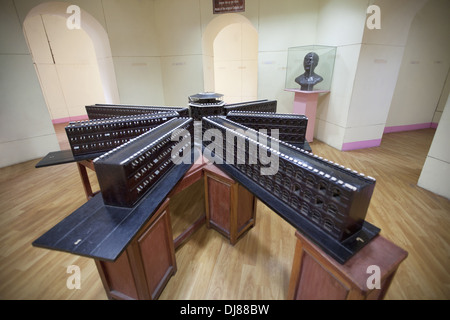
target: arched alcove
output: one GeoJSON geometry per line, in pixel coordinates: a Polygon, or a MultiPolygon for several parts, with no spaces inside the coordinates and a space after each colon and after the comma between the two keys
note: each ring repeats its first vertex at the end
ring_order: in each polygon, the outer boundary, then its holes
{"type": "Polygon", "coordinates": [[[80,9],[80,29],[69,29],[66,24],[67,19],[73,14],[66,12],[69,4],[61,2],[46,2],[35,7],[27,14],[23,24],[24,33],[33,59],[44,96],[52,119],[60,119],[73,120],[85,114],[84,105],[103,102],[108,103],[119,103],[119,97],[108,36],[102,25],[88,13],[80,9]]]}
{"type": "Polygon", "coordinates": [[[204,90],[224,94],[224,100],[228,103],[243,101],[253,100],[257,98],[258,60],[258,34],[255,28],[247,18],[239,14],[224,14],[215,18],[209,23],[204,32],[202,40],[203,50],[204,80],[204,90]]]}

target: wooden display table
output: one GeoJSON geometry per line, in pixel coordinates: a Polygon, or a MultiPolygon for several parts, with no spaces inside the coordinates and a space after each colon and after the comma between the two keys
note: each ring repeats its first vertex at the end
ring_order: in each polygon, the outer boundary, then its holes
{"type": "Polygon", "coordinates": [[[233,179],[213,165],[208,165],[204,167],[205,190],[206,210],[206,219],[207,227],[212,228],[218,231],[229,239],[233,246],[244,233],[254,226],[255,222],[255,217],[256,199],[254,195],[233,179]]]}
{"type": "Polygon", "coordinates": [[[89,200],[98,193],[101,191],[99,191],[93,192],[92,189],[88,174],[86,168],[88,168],[95,172],[95,170],[94,165],[92,160],[81,160],[76,163],[85,193],[87,200],[89,200]]]}
{"type": "MultiPolygon", "coordinates": [[[[174,251],[205,223],[228,238],[233,246],[255,223],[256,195],[266,200],[272,196],[231,167],[209,164],[201,157],[192,165],[177,165],[134,208],[123,208],[104,205],[101,194],[92,193],[86,169],[96,170],[89,159],[76,159],[88,201],[39,238],[32,242],[34,246],[66,252],[95,259],[108,299],[157,299],[168,281],[177,271],[174,251]],[[169,209],[171,199],[180,196],[179,202],[191,206],[203,198],[190,196],[194,191],[188,190],[199,182],[204,184],[200,190],[204,197],[204,210],[198,210],[198,214],[174,237],[169,209]]],[[[288,299],[383,299],[400,264],[407,256],[406,252],[378,234],[342,265],[326,253],[320,247],[297,231],[297,243],[294,256],[288,294],[288,299]],[[380,288],[373,287],[368,281],[373,272],[372,266],[378,267],[380,288]]],[[[62,152],[49,156],[36,167],[45,166],[55,162],[74,161],[71,153],[62,152]]],[[[291,210],[275,198],[270,201],[278,213],[291,210]]],[[[299,215],[293,211],[284,217],[292,220],[299,215]]],[[[183,216],[185,210],[175,210],[183,216]]]]}
{"type": "Polygon", "coordinates": [[[128,246],[124,252],[113,262],[103,261],[95,259],[96,264],[107,295],[109,299],[157,299],[171,276],[176,273],[177,269],[174,251],[174,245],[169,210],[169,198],[165,201],[151,218],[149,222],[145,224],[128,246]]]}
{"type": "Polygon", "coordinates": [[[304,236],[297,231],[294,235],[298,238],[293,262],[289,287],[288,299],[301,300],[316,300],[320,299],[329,300],[334,299],[338,300],[383,299],[400,264],[407,256],[407,252],[392,243],[380,235],[377,236],[344,264],[339,264],[304,236]],[[369,266],[379,267],[379,279],[380,289],[374,288],[374,282],[369,277],[376,276],[375,272],[369,266]]]}
{"type": "Polygon", "coordinates": [[[100,191],[93,192],[87,171],[87,167],[88,168],[95,172],[93,161],[96,157],[101,155],[102,153],[80,156],[74,156],[70,148],[69,150],[64,150],[52,152],[49,153],[36,164],[36,168],[72,163],[76,163],[85,193],[87,200],[92,199],[100,191]]]}
{"type": "Polygon", "coordinates": [[[176,273],[177,269],[174,250],[202,225],[206,221],[204,216],[199,219],[184,232],[173,241],[172,228],[169,210],[170,198],[184,190],[204,176],[205,186],[206,217],[207,225],[218,231],[230,239],[230,243],[234,245],[241,236],[255,224],[255,197],[248,191],[212,164],[206,166],[203,161],[192,167],[172,191],[169,196],[152,217],[150,221],[142,228],[115,262],[111,262],[94,259],[106,292],[109,299],[157,299],[168,281],[176,273]]]}
{"type": "Polygon", "coordinates": [[[171,200],[171,209],[172,225],[174,233],[174,245],[176,250],[184,244],[205,222],[205,215],[203,188],[200,186],[201,193],[198,193],[198,188],[196,188],[197,183],[202,183],[203,177],[203,168],[207,163],[206,159],[201,156],[197,160],[169,194],[168,196],[171,200]],[[177,221],[177,217],[182,217],[183,222],[181,226],[177,221]]]}

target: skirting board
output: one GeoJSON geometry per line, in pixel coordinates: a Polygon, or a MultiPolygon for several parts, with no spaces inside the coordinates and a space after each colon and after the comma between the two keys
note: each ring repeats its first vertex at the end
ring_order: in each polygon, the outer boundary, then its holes
{"type": "Polygon", "coordinates": [[[353,142],[343,143],[341,150],[344,151],[348,151],[352,150],[368,148],[381,146],[380,145],[381,143],[381,139],[373,139],[375,140],[371,140],[359,141],[353,142]]]}
{"type": "Polygon", "coordinates": [[[394,126],[386,127],[385,128],[383,133],[389,133],[406,131],[410,131],[423,129],[432,128],[436,129],[438,125],[438,123],[430,122],[426,123],[423,123],[407,125],[394,126]]]}
{"type": "MultiPolygon", "coordinates": [[[[439,123],[428,122],[430,123],[426,123],[407,125],[385,127],[383,133],[390,133],[416,130],[425,129],[431,128],[436,129],[439,123]]],[[[344,151],[348,151],[367,148],[376,147],[381,145],[381,139],[375,139],[371,140],[359,141],[343,143],[341,150],[344,151]]]]}

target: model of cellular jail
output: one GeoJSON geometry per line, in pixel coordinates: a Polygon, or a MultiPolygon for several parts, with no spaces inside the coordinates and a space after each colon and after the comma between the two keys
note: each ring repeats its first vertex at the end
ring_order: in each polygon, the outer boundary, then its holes
{"type": "Polygon", "coordinates": [[[278,129],[279,139],[295,146],[304,146],[306,131],[308,121],[307,116],[295,114],[284,114],[268,112],[231,111],[227,113],[226,118],[250,128],[258,131],[262,129],[267,131],[267,134],[271,135],[271,130],[278,129]]]}
{"type": "Polygon", "coordinates": [[[375,184],[375,179],[356,172],[323,158],[281,141],[277,141],[277,147],[273,146],[275,139],[232,121],[224,117],[212,117],[202,119],[202,130],[216,129],[222,132],[223,141],[216,138],[210,145],[204,142],[205,147],[215,150],[216,154],[228,155],[227,147],[235,150],[233,159],[222,159],[224,163],[230,163],[242,173],[284,202],[323,230],[330,236],[339,241],[343,241],[354,234],[362,228],[375,184]],[[270,175],[261,175],[262,164],[259,156],[255,157],[249,150],[262,150],[258,147],[263,147],[266,152],[278,158],[279,168],[270,175]],[[225,139],[233,135],[245,140],[245,154],[236,150],[236,145],[227,146],[227,144],[235,144],[235,139],[225,139]],[[245,135],[238,133],[239,129],[247,131],[245,135]],[[252,156],[256,158],[256,162],[249,161],[252,156]],[[260,141],[267,141],[264,146],[260,141]]]}
{"type": "Polygon", "coordinates": [[[226,104],[224,107],[224,115],[227,115],[229,112],[234,111],[242,111],[265,112],[270,112],[275,113],[277,110],[277,101],[275,100],[270,100],[264,99],[266,100],[260,100],[245,102],[230,104],[226,104]]]}
{"type": "Polygon", "coordinates": [[[277,100],[260,100],[243,102],[231,104],[228,104],[221,100],[223,94],[211,93],[207,92],[205,93],[200,93],[189,97],[189,105],[191,112],[191,116],[196,121],[200,120],[204,117],[222,115],[226,115],[231,111],[240,111],[263,112],[270,112],[275,113],[277,109],[277,100]]]}
{"type": "Polygon", "coordinates": [[[189,105],[191,112],[191,117],[195,120],[201,120],[204,116],[223,115],[223,107],[226,103],[221,99],[224,95],[215,93],[205,92],[206,93],[201,93],[189,96],[189,105]]]}
{"type": "Polygon", "coordinates": [[[125,105],[103,104],[96,104],[94,105],[85,106],[86,111],[89,119],[100,119],[121,116],[156,113],[163,112],[174,111],[178,112],[181,117],[189,117],[189,108],[185,107],[154,106],[125,105]]]}
{"type": "MultiPolygon", "coordinates": [[[[74,154],[80,152],[99,151],[105,137],[116,139],[114,143],[107,143],[109,150],[95,159],[94,164],[101,192],[105,205],[125,207],[133,207],[175,165],[173,156],[192,149],[194,133],[194,119],[201,119],[203,133],[210,129],[216,129],[223,134],[221,139],[214,139],[209,146],[204,140],[202,146],[221,151],[222,156],[227,155],[227,150],[234,150],[231,166],[247,177],[252,184],[261,187],[287,206],[319,228],[328,236],[341,243],[355,234],[362,228],[375,184],[375,179],[356,172],[313,154],[299,147],[305,140],[307,119],[304,115],[276,114],[276,100],[258,100],[233,104],[223,104],[220,115],[208,116],[207,105],[196,109],[190,117],[183,117],[179,113],[186,114],[184,108],[116,105],[102,105],[86,106],[90,117],[104,116],[113,118],[96,119],[69,125],[66,130],[74,154]],[[260,160],[261,147],[270,157],[277,157],[278,168],[270,174],[261,174],[261,169],[265,166],[260,160]],[[266,129],[269,134],[271,128],[278,128],[280,132],[279,140],[257,130],[266,129]],[[183,143],[170,138],[178,131],[184,133],[183,143]],[[235,139],[227,140],[227,134],[244,140],[244,145],[234,144],[235,139]],[[137,115],[122,117],[116,115],[140,110],[137,115]],[[250,161],[251,156],[256,156],[256,162],[250,161]],[[249,150],[258,150],[255,155],[249,150]],[[238,148],[244,148],[244,152],[238,148]]],[[[302,229],[297,220],[285,219],[296,228],[302,229]]],[[[222,159],[225,163],[230,163],[230,159],[222,159]]],[[[199,99],[196,104],[204,102],[199,99]]],[[[282,216],[284,212],[276,212],[282,216]]]]}
{"type": "Polygon", "coordinates": [[[132,207],[153,187],[176,162],[172,157],[177,155],[185,149],[189,149],[189,155],[192,144],[193,130],[193,120],[189,118],[174,118],[165,122],[149,131],[102,155],[94,160],[94,164],[102,196],[105,204],[108,205],[124,207],[132,207]],[[177,130],[184,136],[182,140],[173,141],[172,136],[178,136],[177,130]]]}
{"type": "Polygon", "coordinates": [[[66,133],[73,155],[76,156],[94,154],[108,151],[119,146],[161,124],[173,118],[179,117],[178,113],[174,111],[155,113],[106,118],[82,121],[70,122],[65,128],[66,133]]]}

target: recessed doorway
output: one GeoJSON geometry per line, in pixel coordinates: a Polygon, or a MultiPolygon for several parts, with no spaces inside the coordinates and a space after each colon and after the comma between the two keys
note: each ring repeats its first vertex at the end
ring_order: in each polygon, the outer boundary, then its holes
{"type": "Polygon", "coordinates": [[[33,60],[50,116],[54,123],[71,121],[86,118],[85,105],[100,103],[118,103],[119,98],[108,38],[102,26],[88,13],[81,11],[81,21],[80,28],[70,29],[67,25],[67,20],[70,15],[66,12],[69,4],[57,2],[55,3],[45,3],[37,6],[31,10],[25,19],[23,25],[24,32],[33,60]]]}
{"type": "Polygon", "coordinates": [[[223,100],[228,103],[257,100],[258,69],[258,34],[255,28],[248,19],[241,15],[237,14],[226,14],[215,18],[210,22],[205,30],[203,39],[204,67],[205,91],[211,91],[223,94],[223,100]]]}

